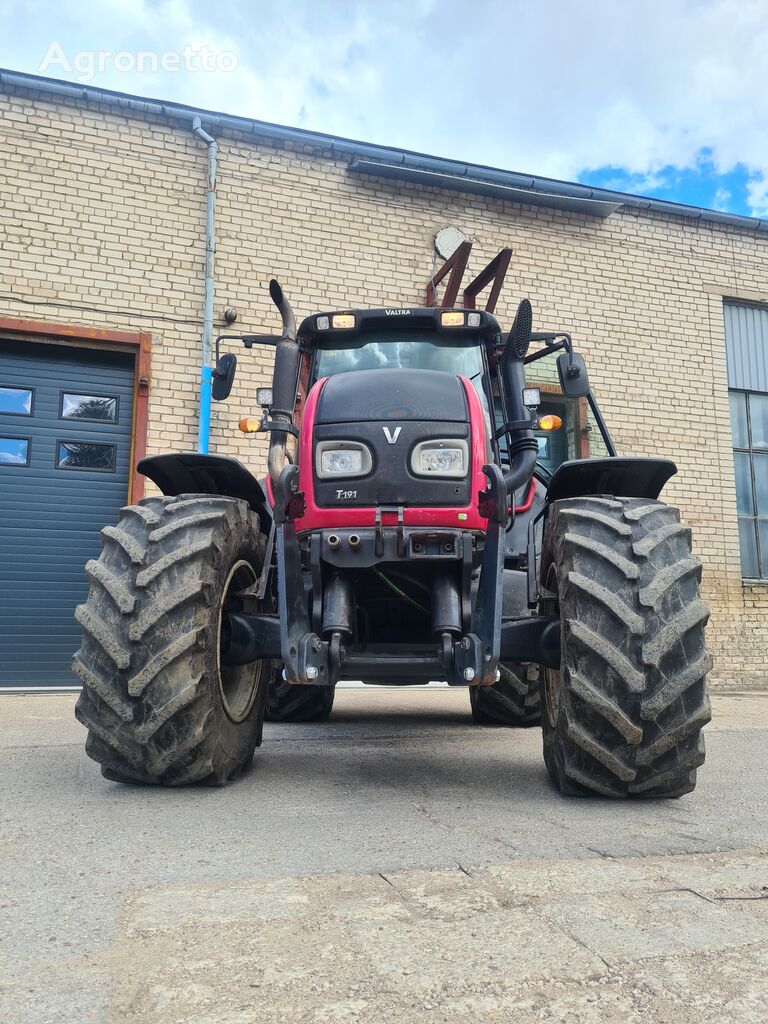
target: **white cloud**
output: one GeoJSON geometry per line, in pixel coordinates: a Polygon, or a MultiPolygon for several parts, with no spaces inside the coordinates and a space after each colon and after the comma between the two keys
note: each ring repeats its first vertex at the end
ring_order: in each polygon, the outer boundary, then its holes
{"type": "Polygon", "coordinates": [[[732,198],[732,193],[720,185],[716,190],[713,202],[713,209],[726,212],[730,209],[729,204],[732,198]]]}
{"type": "Polygon", "coordinates": [[[238,53],[239,69],[229,74],[102,75],[93,79],[97,84],[265,119],[543,175],[572,179],[585,169],[613,165],[644,178],[649,189],[663,167],[694,168],[705,150],[719,174],[743,164],[752,176],[749,194],[755,213],[768,206],[768,93],[764,81],[768,57],[768,5],[762,0],[476,0],[470,7],[462,0],[323,0],[284,0],[280,3],[227,0],[214,4],[200,0],[112,0],[88,6],[74,0],[31,2],[0,0],[0,17],[6,29],[0,42],[0,64],[34,72],[52,39],[68,49],[178,49],[193,42],[238,53]]]}
{"type": "Polygon", "coordinates": [[[748,180],[747,187],[748,201],[754,216],[768,218],[768,171],[755,175],[748,180]]]}

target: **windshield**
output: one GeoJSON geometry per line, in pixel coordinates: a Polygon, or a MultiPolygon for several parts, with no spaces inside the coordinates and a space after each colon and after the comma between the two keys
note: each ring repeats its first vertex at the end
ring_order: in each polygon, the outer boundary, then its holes
{"type": "Polygon", "coordinates": [[[395,336],[390,335],[368,334],[351,339],[348,343],[342,343],[337,339],[317,347],[313,380],[343,372],[377,369],[417,369],[440,370],[467,377],[472,381],[488,419],[489,415],[487,399],[482,386],[484,371],[483,353],[480,344],[470,339],[449,342],[441,335],[438,339],[433,332],[404,332],[395,336]]]}
{"type": "Polygon", "coordinates": [[[441,370],[470,377],[482,373],[483,364],[480,346],[475,343],[447,343],[430,332],[414,332],[401,336],[364,335],[342,345],[337,338],[332,343],[317,346],[315,379],[346,371],[396,368],[441,370]]]}
{"type": "MultiPolygon", "coordinates": [[[[547,474],[553,473],[563,461],[577,459],[603,457],[609,454],[603,437],[586,400],[569,398],[562,393],[556,363],[557,353],[552,353],[526,366],[526,384],[540,388],[541,394],[541,403],[537,411],[539,419],[547,415],[558,415],[563,423],[559,429],[547,432],[538,430],[535,434],[539,447],[538,466],[547,474]]],[[[496,384],[494,384],[494,411],[497,428],[503,425],[503,415],[496,384]]],[[[502,437],[499,442],[502,462],[508,462],[508,452],[506,438],[502,437]]]]}

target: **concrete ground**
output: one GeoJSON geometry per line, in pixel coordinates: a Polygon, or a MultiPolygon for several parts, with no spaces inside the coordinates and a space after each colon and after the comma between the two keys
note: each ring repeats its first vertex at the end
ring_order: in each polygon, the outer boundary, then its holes
{"type": "Polygon", "coordinates": [[[714,721],[707,729],[708,758],[695,793],[674,802],[565,801],[550,787],[543,767],[539,729],[516,731],[471,725],[466,690],[341,690],[331,722],[304,726],[268,726],[252,774],[225,789],[154,790],[107,783],[83,751],[84,732],[72,717],[73,695],[0,697],[0,1021],[4,1024],[251,1024],[337,1022],[614,1022],[624,1024],[726,1022],[746,1024],[768,1020],[768,694],[714,696],[714,721]]]}

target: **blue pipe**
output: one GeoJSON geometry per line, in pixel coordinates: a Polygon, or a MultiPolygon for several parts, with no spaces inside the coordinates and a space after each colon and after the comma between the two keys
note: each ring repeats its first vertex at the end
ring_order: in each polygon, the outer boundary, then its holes
{"type": "Polygon", "coordinates": [[[212,367],[204,365],[201,369],[200,394],[199,401],[198,442],[198,453],[209,454],[209,445],[212,395],[212,367]]]}

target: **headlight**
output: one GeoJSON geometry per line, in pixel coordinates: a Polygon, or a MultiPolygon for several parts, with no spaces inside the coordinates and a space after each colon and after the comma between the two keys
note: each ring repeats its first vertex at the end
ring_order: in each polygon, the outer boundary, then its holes
{"type": "Polygon", "coordinates": [[[321,471],[330,474],[357,474],[362,471],[363,463],[362,452],[358,450],[328,450],[321,453],[321,471]]]}
{"type": "Polygon", "coordinates": [[[316,449],[316,472],[319,479],[325,479],[339,477],[353,477],[364,476],[372,470],[372,458],[370,450],[361,442],[329,440],[319,442],[316,449]]]}
{"type": "Polygon", "coordinates": [[[411,459],[411,467],[414,474],[422,476],[453,477],[463,477],[467,475],[468,461],[468,447],[465,441],[457,439],[423,441],[415,447],[411,459]]]}

